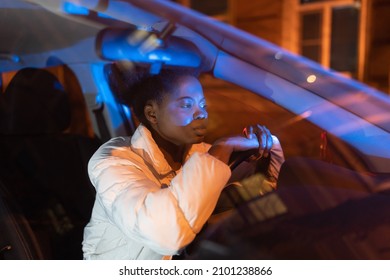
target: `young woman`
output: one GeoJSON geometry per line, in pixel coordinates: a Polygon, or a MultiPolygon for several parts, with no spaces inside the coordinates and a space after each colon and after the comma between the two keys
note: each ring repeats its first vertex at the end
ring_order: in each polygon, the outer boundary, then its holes
{"type": "Polygon", "coordinates": [[[96,189],[96,199],[91,219],[84,232],[83,250],[85,259],[168,259],[175,255],[192,242],[212,213],[220,195],[231,175],[231,170],[227,164],[232,152],[257,148],[264,156],[272,153],[277,141],[264,126],[247,127],[247,136],[237,136],[220,139],[212,145],[203,142],[206,133],[208,116],[206,102],[200,82],[194,76],[169,70],[163,70],[157,75],[152,75],[146,72],[133,78],[128,91],[123,95],[123,101],[131,106],[140,123],[133,136],[113,138],[98,149],[89,162],[89,176],[96,189]]]}

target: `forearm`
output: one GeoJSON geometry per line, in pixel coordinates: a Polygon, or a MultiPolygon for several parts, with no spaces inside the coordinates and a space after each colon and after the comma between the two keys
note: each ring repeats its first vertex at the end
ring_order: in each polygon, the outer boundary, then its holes
{"type": "Polygon", "coordinates": [[[208,153],[214,157],[218,159],[226,164],[228,164],[229,160],[230,157],[233,149],[230,147],[222,145],[216,144],[218,145],[214,145],[209,149],[208,153]]]}
{"type": "Polygon", "coordinates": [[[231,175],[230,167],[206,153],[196,153],[189,159],[183,167],[182,172],[177,175],[171,182],[171,188],[177,199],[178,203],[190,225],[196,233],[199,232],[213,211],[221,192],[225,186],[231,175]]]}

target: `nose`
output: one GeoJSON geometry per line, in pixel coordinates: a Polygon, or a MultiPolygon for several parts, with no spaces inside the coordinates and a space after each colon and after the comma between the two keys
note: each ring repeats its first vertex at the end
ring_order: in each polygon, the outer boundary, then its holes
{"type": "Polygon", "coordinates": [[[194,114],[194,118],[195,120],[202,119],[206,119],[208,116],[208,114],[206,110],[202,108],[199,108],[194,114]]]}

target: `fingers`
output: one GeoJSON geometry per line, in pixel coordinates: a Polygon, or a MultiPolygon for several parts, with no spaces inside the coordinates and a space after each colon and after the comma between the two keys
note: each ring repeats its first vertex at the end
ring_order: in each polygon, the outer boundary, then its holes
{"type": "Polygon", "coordinates": [[[260,154],[261,152],[263,157],[268,157],[271,149],[273,145],[272,135],[268,129],[264,126],[257,125],[261,131],[262,132],[261,137],[261,144],[259,140],[259,148],[263,150],[260,151],[260,154]]]}
{"type": "Polygon", "coordinates": [[[258,124],[254,126],[247,126],[244,130],[243,132],[247,139],[252,139],[255,135],[259,143],[259,157],[268,157],[271,149],[273,145],[272,135],[270,131],[264,126],[258,124]]]}
{"type": "Polygon", "coordinates": [[[250,149],[254,149],[254,148],[258,149],[258,153],[257,157],[268,157],[271,149],[273,145],[273,140],[271,132],[264,126],[257,124],[248,126],[243,129],[243,136],[229,137],[224,140],[225,144],[233,147],[233,151],[244,151],[250,149]]]}
{"type": "Polygon", "coordinates": [[[251,139],[256,135],[253,132],[253,128],[252,126],[248,126],[244,128],[243,133],[247,139],[251,139]]]}

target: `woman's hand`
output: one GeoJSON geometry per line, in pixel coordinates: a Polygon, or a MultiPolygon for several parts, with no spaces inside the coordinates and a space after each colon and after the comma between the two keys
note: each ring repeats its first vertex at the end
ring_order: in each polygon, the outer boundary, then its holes
{"type": "Polygon", "coordinates": [[[244,151],[256,148],[259,148],[259,143],[257,137],[252,137],[235,136],[231,137],[222,138],[216,141],[208,151],[209,154],[228,164],[232,152],[240,151],[244,151]]]}
{"type": "Polygon", "coordinates": [[[256,138],[258,141],[259,145],[259,149],[258,158],[264,157],[268,157],[270,153],[270,151],[273,145],[273,141],[272,136],[269,130],[264,126],[258,124],[254,125],[248,126],[244,128],[243,133],[248,139],[251,139],[256,138]]]}
{"type": "Polygon", "coordinates": [[[269,157],[271,149],[273,145],[273,141],[271,133],[266,127],[258,124],[245,127],[243,131],[244,136],[236,136],[224,138],[217,140],[209,150],[208,152],[212,155],[226,163],[228,163],[232,152],[244,151],[256,148],[258,149],[258,154],[255,156],[258,158],[265,157],[269,157]]]}

